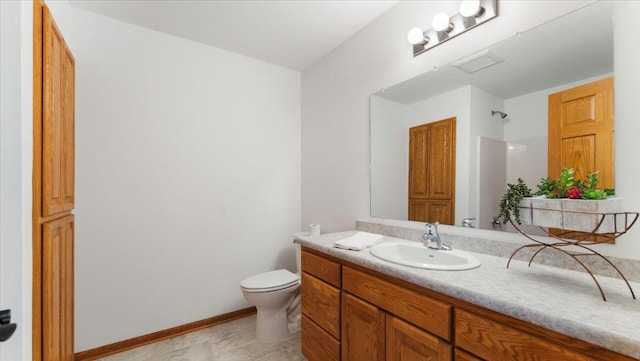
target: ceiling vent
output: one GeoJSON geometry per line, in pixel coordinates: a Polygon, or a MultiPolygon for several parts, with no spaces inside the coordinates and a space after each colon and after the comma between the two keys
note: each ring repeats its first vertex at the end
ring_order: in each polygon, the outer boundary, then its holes
{"type": "Polygon", "coordinates": [[[500,63],[505,60],[492,53],[488,49],[453,63],[454,66],[468,73],[473,73],[486,68],[500,63]]]}

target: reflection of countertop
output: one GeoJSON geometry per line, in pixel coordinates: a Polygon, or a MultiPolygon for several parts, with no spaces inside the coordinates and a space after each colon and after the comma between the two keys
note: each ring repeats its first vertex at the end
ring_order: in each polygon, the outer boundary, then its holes
{"type": "MultiPolygon", "coordinates": [[[[633,300],[623,280],[599,276],[598,279],[607,297],[607,302],[603,301],[593,280],[585,273],[534,264],[528,268],[526,262],[512,261],[510,268],[506,268],[507,259],[478,253],[472,253],[483,263],[479,268],[465,271],[433,271],[398,265],[378,259],[371,254],[368,249],[360,251],[341,250],[332,246],[333,242],[353,235],[357,231],[350,231],[309,237],[306,233],[294,233],[295,241],[304,246],[338,258],[477,305],[577,338],[629,356],[640,359],[640,300],[633,300]]],[[[636,294],[640,293],[640,283],[630,283],[636,294]]],[[[408,241],[385,236],[382,242],[397,241],[408,241]]]]}

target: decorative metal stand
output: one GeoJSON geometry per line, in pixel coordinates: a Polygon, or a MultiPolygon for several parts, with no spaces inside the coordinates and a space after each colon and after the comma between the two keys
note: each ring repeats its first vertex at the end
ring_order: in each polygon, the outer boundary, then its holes
{"type": "Polygon", "coordinates": [[[543,250],[549,248],[557,250],[565,254],[574,259],[577,263],[581,265],[594,281],[597,286],[604,301],[606,301],[606,297],[600,284],[594,275],[586,264],[580,260],[580,257],[591,256],[595,256],[601,258],[609,264],[625,282],[631,293],[633,299],[637,299],[626,277],[623,274],[613,263],[601,254],[588,246],[600,243],[610,243],[617,238],[624,234],[635,224],[640,214],[636,212],[606,213],[599,213],[580,211],[558,210],[551,209],[533,208],[536,209],[546,211],[581,213],[600,217],[595,228],[590,232],[581,232],[569,230],[561,230],[556,234],[552,234],[552,231],[543,227],[538,227],[547,235],[557,241],[549,243],[537,239],[521,230],[516,222],[511,219],[510,222],[515,229],[522,235],[535,243],[527,244],[520,247],[513,252],[507,264],[507,269],[513,257],[520,251],[526,248],[539,248],[531,257],[528,264],[530,266],[535,257],[543,250]],[[614,228],[613,232],[605,233],[598,233],[598,230],[605,221],[609,222],[613,221],[614,228]],[[564,249],[568,247],[578,247],[581,251],[573,251],[564,249]],[[570,236],[572,239],[565,238],[570,236]]]}

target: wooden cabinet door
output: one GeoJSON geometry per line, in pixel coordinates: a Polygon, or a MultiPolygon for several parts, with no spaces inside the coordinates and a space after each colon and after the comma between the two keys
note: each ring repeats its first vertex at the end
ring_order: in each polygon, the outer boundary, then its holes
{"type": "Polygon", "coordinates": [[[74,206],[74,103],[75,61],[46,6],[43,12],[43,73],[42,163],[42,216],[47,217],[60,212],[71,210],[74,206]]]}
{"type": "Polygon", "coordinates": [[[43,249],[42,274],[43,306],[42,318],[43,326],[43,360],[60,361],[72,361],[74,357],[74,304],[73,300],[74,288],[74,215],[70,215],[43,224],[43,235],[42,239],[43,249]]]}
{"type": "Polygon", "coordinates": [[[454,198],[455,180],[455,118],[450,118],[429,124],[428,149],[429,167],[428,174],[428,198],[433,199],[450,199],[454,198]]]}
{"type": "Polygon", "coordinates": [[[450,344],[400,319],[390,315],[386,315],[386,361],[452,361],[452,348],[450,344]]]}
{"type": "Polygon", "coordinates": [[[599,188],[614,188],[614,116],[613,93],[613,77],[608,78],[549,95],[549,113],[548,176],[557,179],[563,167],[576,169],[576,179],[584,180],[590,172],[597,171],[600,179],[599,188]]]}
{"type": "Polygon", "coordinates": [[[413,221],[436,222],[447,224],[454,224],[455,185],[455,154],[456,148],[455,144],[456,118],[451,118],[410,128],[409,153],[409,180],[408,219],[413,221]]]}
{"type": "Polygon", "coordinates": [[[428,201],[421,199],[409,199],[409,220],[423,222],[429,222],[429,218],[428,201]]]}
{"type": "Polygon", "coordinates": [[[342,361],[381,361],[385,360],[385,315],[383,311],[374,306],[347,293],[343,293],[342,300],[342,361]]]}
{"type": "Polygon", "coordinates": [[[410,128],[409,151],[409,198],[427,198],[429,193],[428,188],[428,150],[429,124],[425,124],[417,127],[410,128]]]}
{"type": "Polygon", "coordinates": [[[427,210],[428,217],[427,222],[438,222],[442,224],[453,224],[453,220],[454,216],[452,209],[452,201],[441,201],[438,200],[434,201],[427,201],[427,210]]]}

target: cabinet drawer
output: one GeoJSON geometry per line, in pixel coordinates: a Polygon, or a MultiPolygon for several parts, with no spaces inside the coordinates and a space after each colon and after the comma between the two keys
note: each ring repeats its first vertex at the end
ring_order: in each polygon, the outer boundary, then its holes
{"type": "Polygon", "coordinates": [[[341,287],[341,266],[338,262],[331,261],[311,253],[303,249],[302,252],[301,264],[302,270],[339,288],[341,287]]]}
{"type": "Polygon", "coordinates": [[[302,304],[301,309],[302,313],[314,321],[325,330],[334,337],[340,339],[340,290],[304,272],[302,273],[301,300],[302,304]]]}
{"type": "Polygon", "coordinates": [[[455,323],[455,329],[456,345],[486,360],[541,360],[586,361],[592,359],[536,337],[499,323],[456,308],[455,323]]]}
{"type": "Polygon", "coordinates": [[[304,315],[302,317],[301,341],[302,353],[308,361],[340,361],[340,343],[310,319],[304,315]]]}
{"type": "Polygon", "coordinates": [[[451,342],[451,306],[414,291],[348,267],[343,267],[343,289],[399,317],[409,321],[415,325],[451,342]]]}

